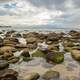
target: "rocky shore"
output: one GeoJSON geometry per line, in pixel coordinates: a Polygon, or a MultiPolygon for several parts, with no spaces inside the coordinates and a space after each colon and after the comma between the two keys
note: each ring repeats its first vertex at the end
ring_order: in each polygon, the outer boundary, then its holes
{"type": "Polygon", "coordinates": [[[36,32],[30,32],[24,31],[26,32],[18,32],[13,30],[9,31],[5,31],[5,30],[0,32],[0,80],[80,80],[80,32],[78,31],[71,30],[71,31],[67,33],[59,32],[49,32],[45,34],[46,33],[36,32]]]}

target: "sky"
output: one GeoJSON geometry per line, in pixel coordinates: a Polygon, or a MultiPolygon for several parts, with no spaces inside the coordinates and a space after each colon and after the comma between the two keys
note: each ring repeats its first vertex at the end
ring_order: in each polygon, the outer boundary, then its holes
{"type": "Polygon", "coordinates": [[[0,25],[25,25],[27,26],[40,25],[38,26],[43,25],[54,25],[52,26],[56,25],[55,26],[74,28],[72,27],[80,28],[80,0],[0,0],[0,25]]]}

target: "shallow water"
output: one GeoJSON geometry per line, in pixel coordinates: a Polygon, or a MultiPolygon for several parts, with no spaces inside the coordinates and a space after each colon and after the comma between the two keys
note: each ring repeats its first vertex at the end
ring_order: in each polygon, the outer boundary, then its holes
{"type": "MultiPolygon", "coordinates": [[[[76,77],[76,80],[78,80],[78,79],[80,75],[80,64],[74,60],[72,58],[70,54],[71,53],[68,53],[64,54],[65,58],[63,63],[61,64],[53,65],[46,62],[45,59],[41,58],[35,58],[31,61],[27,62],[23,62],[19,64],[10,64],[10,68],[15,70],[19,72],[19,76],[20,80],[22,77],[22,79],[25,78],[24,80],[25,80],[27,76],[25,75],[29,74],[28,75],[33,72],[36,72],[40,74],[41,75],[43,75],[46,71],[51,69],[56,71],[60,72],[60,80],[66,80],[66,78],[69,78],[76,77]]],[[[38,80],[43,80],[41,78],[38,80]]]]}

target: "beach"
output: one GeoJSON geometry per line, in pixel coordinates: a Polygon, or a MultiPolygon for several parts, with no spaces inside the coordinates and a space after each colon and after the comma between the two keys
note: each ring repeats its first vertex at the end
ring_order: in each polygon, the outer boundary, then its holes
{"type": "MultiPolygon", "coordinates": [[[[80,80],[80,31],[75,30],[71,30],[67,31],[61,30],[60,29],[56,30],[55,29],[51,31],[49,30],[41,31],[43,30],[21,30],[13,30],[9,29],[5,30],[3,28],[0,33],[0,60],[3,61],[3,60],[9,63],[7,70],[8,69],[14,70],[17,74],[18,75],[14,76],[14,74],[11,75],[15,77],[16,77],[15,80],[80,80]],[[51,71],[55,74],[48,74],[51,75],[47,77],[43,76],[46,75],[47,71],[51,71]]],[[[0,63],[0,68],[2,72],[5,68],[6,70],[6,66],[0,63]],[[3,65],[4,67],[1,66],[3,65]]],[[[1,80],[4,80],[5,76],[9,73],[7,72],[4,77],[2,74],[0,77],[1,80]]],[[[13,80],[15,78],[11,79],[9,80],[13,80]]],[[[10,73],[9,74],[10,76],[10,73]]]]}

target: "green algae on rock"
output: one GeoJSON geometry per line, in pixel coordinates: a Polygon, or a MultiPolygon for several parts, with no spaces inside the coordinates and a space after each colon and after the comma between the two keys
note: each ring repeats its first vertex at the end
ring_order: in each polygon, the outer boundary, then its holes
{"type": "Polygon", "coordinates": [[[45,53],[43,52],[44,51],[38,50],[31,55],[34,57],[45,57],[45,53]]]}
{"type": "Polygon", "coordinates": [[[64,61],[64,54],[59,52],[55,53],[56,52],[50,52],[52,53],[48,53],[46,56],[46,60],[49,62],[56,63],[60,63],[64,61]]]}

